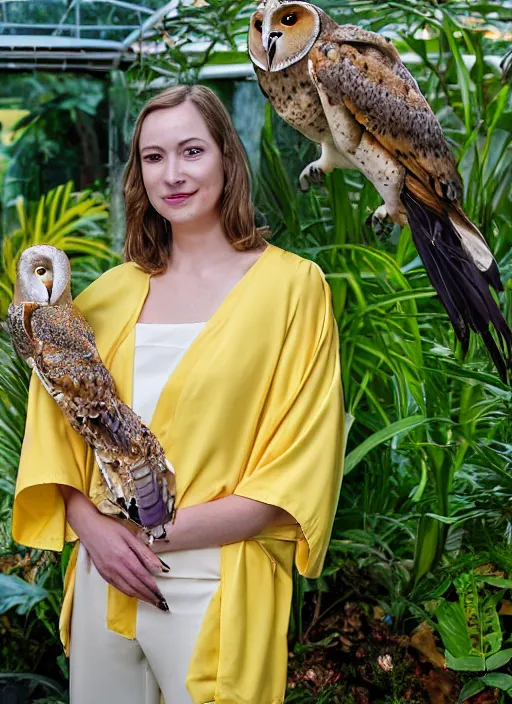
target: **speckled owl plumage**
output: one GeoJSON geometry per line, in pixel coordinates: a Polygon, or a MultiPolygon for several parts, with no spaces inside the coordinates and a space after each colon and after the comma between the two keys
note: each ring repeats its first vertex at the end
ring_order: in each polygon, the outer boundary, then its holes
{"type": "Polygon", "coordinates": [[[462,195],[462,185],[453,153],[434,114],[392,43],[380,35],[352,25],[339,25],[321,9],[310,3],[284,0],[264,0],[251,18],[249,30],[249,52],[261,89],[279,115],[292,126],[321,147],[321,156],[304,168],[298,180],[302,191],[336,168],[358,169],[372,182],[385,202],[374,214],[374,223],[388,217],[401,226],[409,223],[414,241],[427,273],[445,308],[465,352],[468,348],[471,329],[481,336],[503,380],[509,382],[512,356],[512,333],[489,289],[503,290],[496,262],[483,236],[465,214],[459,202],[462,195]],[[494,328],[496,340],[490,332],[490,325],[494,328]]]}
{"type": "Polygon", "coordinates": [[[175,489],[174,474],[156,437],[135,413],[118,398],[112,377],[100,359],[92,329],[71,301],[69,261],[63,252],[46,244],[26,249],[20,260],[15,296],[8,310],[7,326],[13,343],[20,356],[33,368],[42,384],[59,406],[72,427],[93,448],[105,485],[105,494],[98,507],[103,513],[128,517],[143,527],[151,539],[165,537],[165,524],[173,519],[175,489]],[[59,281],[59,290],[55,290],[54,281],[59,281]]]}

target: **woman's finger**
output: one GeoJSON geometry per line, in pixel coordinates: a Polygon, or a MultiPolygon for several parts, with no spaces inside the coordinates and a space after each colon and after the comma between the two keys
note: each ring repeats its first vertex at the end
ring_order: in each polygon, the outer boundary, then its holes
{"type": "Polygon", "coordinates": [[[121,576],[134,591],[137,598],[156,606],[164,611],[169,611],[168,606],[153,577],[142,566],[139,561],[134,561],[134,563],[129,565],[123,565],[120,572],[121,576]]]}
{"type": "Polygon", "coordinates": [[[153,594],[157,596],[159,603],[165,604],[165,599],[158,586],[155,580],[149,572],[143,567],[139,564],[133,569],[132,573],[133,577],[137,579],[139,583],[141,583],[153,594]]]}
{"type": "Polygon", "coordinates": [[[126,535],[126,541],[131,549],[136,555],[143,565],[148,570],[153,574],[160,574],[163,572],[168,572],[169,570],[168,566],[162,563],[162,562],[153,552],[150,547],[145,544],[139,539],[130,534],[126,535]]]}
{"type": "Polygon", "coordinates": [[[129,595],[148,602],[154,605],[160,604],[163,599],[154,579],[151,575],[143,566],[141,562],[125,542],[125,549],[119,559],[104,565],[100,563],[96,564],[96,568],[105,581],[129,595]]]}
{"type": "Polygon", "coordinates": [[[132,586],[129,581],[122,578],[121,576],[117,575],[115,582],[116,582],[113,586],[129,596],[146,602],[164,611],[168,611],[169,609],[165,600],[163,597],[159,598],[152,594],[146,598],[146,595],[142,593],[132,586]]]}

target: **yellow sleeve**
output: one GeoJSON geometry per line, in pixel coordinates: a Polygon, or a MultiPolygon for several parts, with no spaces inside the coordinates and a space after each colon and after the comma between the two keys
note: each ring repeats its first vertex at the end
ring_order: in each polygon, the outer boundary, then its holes
{"type": "Polygon", "coordinates": [[[21,453],[13,512],[12,531],[14,539],[21,544],[41,549],[62,550],[65,541],[77,539],[75,535],[66,523],[65,506],[57,484],[64,484],[85,492],[86,445],[82,438],[74,432],[54,400],[50,397],[33,372],[30,384],[25,432],[21,453]]]}
{"type": "Polygon", "coordinates": [[[296,296],[288,302],[290,321],[282,347],[262,423],[268,441],[254,466],[250,466],[236,489],[235,494],[283,508],[294,517],[302,529],[303,537],[298,544],[295,561],[301,574],[308,577],[320,576],[329,541],[338,500],[343,468],[344,438],[344,411],[340,374],[338,329],[333,315],[330,289],[317,265],[304,261],[305,275],[298,276],[296,296]]]}

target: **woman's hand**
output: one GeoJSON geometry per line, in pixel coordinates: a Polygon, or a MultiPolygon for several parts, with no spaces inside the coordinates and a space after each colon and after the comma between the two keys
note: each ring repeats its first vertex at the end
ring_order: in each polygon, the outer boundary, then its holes
{"type": "Polygon", "coordinates": [[[126,594],[150,603],[165,611],[169,610],[164,598],[158,588],[152,573],[157,574],[162,572],[162,566],[151,550],[139,540],[123,525],[116,519],[98,514],[98,518],[81,537],[83,543],[101,576],[110,584],[126,594]]]}
{"type": "Polygon", "coordinates": [[[75,489],[61,485],[60,489],[66,503],[67,519],[88,552],[97,570],[104,580],[126,594],[150,603],[165,611],[169,610],[152,574],[158,574],[164,570],[160,561],[153,553],[150,548],[131,533],[119,520],[101,514],[87,497],[75,489]]]}

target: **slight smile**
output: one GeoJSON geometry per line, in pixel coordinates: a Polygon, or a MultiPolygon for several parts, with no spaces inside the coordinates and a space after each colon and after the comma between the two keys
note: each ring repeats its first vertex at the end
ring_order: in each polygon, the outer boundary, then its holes
{"type": "Polygon", "coordinates": [[[163,199],[166,203],[172,207],[180,205],[184,203],[196,193],[197,193],[197,190],[191,193],[179,193],[169,196],[164,197],[163,199]]]}

